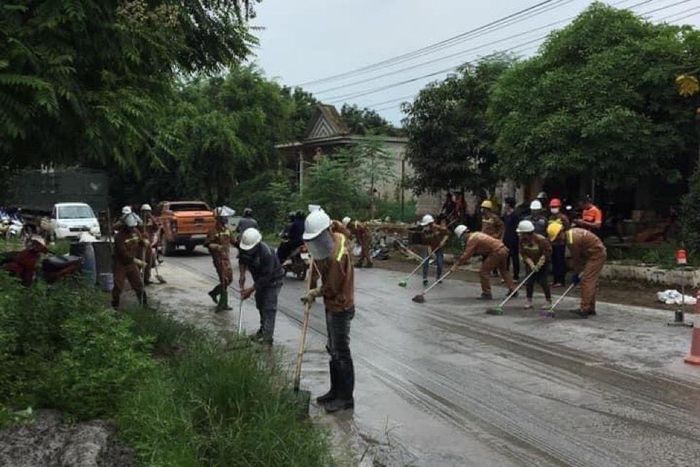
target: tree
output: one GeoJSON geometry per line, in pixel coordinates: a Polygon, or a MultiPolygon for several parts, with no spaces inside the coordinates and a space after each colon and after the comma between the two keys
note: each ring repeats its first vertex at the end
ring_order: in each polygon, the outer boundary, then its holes
{"type": "Polygon", "coordinates": [[[400,136],[403,132],[394,126],[382,117],[374,110],[367,108],[360,108],[356,105],[344,104],[341,109],[341,117],[348,127],[351,133],[357,135],[373,135],[400,136]]]}
{"type": "Polygon", "coordinates": [[[183,0],[124,0],[119,2],[104,0],[70,0],[50,2],[6,0],[0,9],[0,158],[15,166],[49,162],[114,161],[123,166],[137,166],[137,155],[144,155],[144,149],[159,146],[154,134],[154,125],[163,103],[168,101],[176,77],[197,73],[213,73],[235,64],[248,55],[254,39],[248,32],[246,18],[253,13],[251,2],[235,0],[200,0],[195,2],[183,0]]]}
{"type": "Polygon", "coordinates": [[[320,204],[333,218],[341,218],[345,216],[358,217],[363,217],[360,213],[364,214],[362,206],[366,206],[365,195],[351,172],[345,160],[341,158],[323,157],[309,169],[309,175],[305,183],[303,198],[305,204],[320,204]]]}
{"type": "Polygon", "coordinates": [[[657,25],[643,21],[629,11],[617,10],[596,2],[567,27],[550,35],[537,56],[521,63],[504,73],[493,90],[489,108],[489,119],[497,134],[496,147],[499,157],[499,171],[502,176],[524,182],[536,176],[557,177],[585,174],[611,188],[631,186],[651,175],[667,181],[680,179],[679,169],[693,152],[696,144],[693,122],[693,106],[676,94],[674,83],[678,70],[696,64],[700,51],[699,32],[688,27],[657,25]]]}
{"type": "Polygon", "coordinates": [[[417,194],[457,188],[478,192],[492,187],[497,178],[493,170],[496,161],[496,155],[493,145],[495,136],[487,125],[486,114],[489,93],[497,79],[513,63],[511,58],[499,55],[480,61],[476,66],[466,65],[454,75],[441,82],[433,83],[422,89],[413,103],[403,106],[407,116],[403,122],[409,140],[406,152],[406,157],[416,173],[409,182],[417,194]]]}

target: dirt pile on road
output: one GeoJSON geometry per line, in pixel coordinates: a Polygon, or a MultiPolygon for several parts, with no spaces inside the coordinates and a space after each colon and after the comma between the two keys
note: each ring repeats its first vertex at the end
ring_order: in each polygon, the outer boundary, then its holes
{"type": "Polygon", "coordinates": [[[47,410],[37,412],[34,421],[0,431],[0,465],[19,467],[69,466],[74,467],[129,467],[135,465],[132,451],[116,440],[114,426],[109,422],[98,420],[73,424],[64,422],[60,412],[47,410]]]}

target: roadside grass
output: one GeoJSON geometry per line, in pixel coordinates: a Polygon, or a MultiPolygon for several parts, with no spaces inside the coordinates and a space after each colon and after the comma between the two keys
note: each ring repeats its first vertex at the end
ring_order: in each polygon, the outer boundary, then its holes
{"type": "Polygon", "coordinates": [[[48,286],[40,282],[26,289],[4,272],[0,272],[0,427],[27,420],[34,409],[49,408],[62,410],[71,421],[99,418],[116,420],[120,435],[135,451],[140,465],[159,466],[249,465],[254,466],[285,465],[320,466],[332,463],[326,434],[307,421],[299,420],[286,376],[252,347],[229,350],[227,343],[153,310],[132,309],[116,314],[108,308],[106,296],[78,280],[48,286]]]}

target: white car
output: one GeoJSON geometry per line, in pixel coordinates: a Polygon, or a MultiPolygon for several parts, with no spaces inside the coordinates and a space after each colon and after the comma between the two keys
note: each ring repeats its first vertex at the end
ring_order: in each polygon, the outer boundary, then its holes
{"type": "Polygon", "coordinates": [[[89,233],[98,239],[101,235],[100,227],[96,217],[91,207],[84,203],[58,203],[53,206],[51,221],[51,225],[54,239],[79,239],[81,235],[85,232],[89,233]]]}

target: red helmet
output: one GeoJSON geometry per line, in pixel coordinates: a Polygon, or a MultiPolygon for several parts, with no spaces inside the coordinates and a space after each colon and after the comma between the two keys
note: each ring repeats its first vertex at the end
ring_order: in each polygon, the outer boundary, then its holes
{"type": "Polygon", "coordinates": [[[561,207],[562,205],[561,199],[556,198],[551,199],[549,206],[552,208],[561,207]]]}

